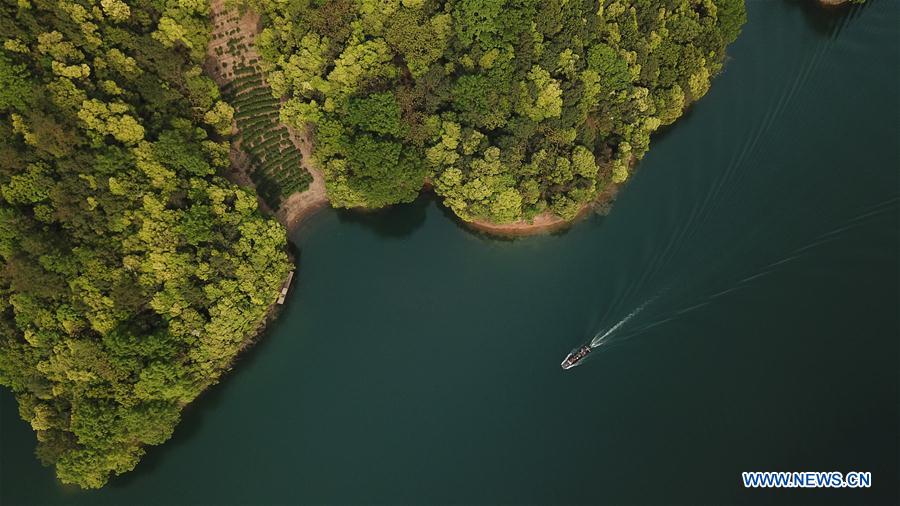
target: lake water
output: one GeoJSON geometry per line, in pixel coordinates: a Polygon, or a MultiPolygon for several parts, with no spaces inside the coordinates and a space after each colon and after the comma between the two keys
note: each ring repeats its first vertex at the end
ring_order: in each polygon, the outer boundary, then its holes
{"type": "Polygon", "coordinates": [[[802,1],[750,0],[747,23],[712,91],[672,128],[654,138],[653,147],[607,217],[590,216],[563,234],[510,241],[491,239],[466,230],[429,198],[381,213],[354,215],[325,210],[293,235],[301,267],[284,313],[263,341],[239,360],[236,370],[187,409],[172,441],[151,450],[135,471],[92,493],[61,487],[33,456],[34,434],[19,418],[10,392],[0,391],[0,500],[1,504],[498,503],[848,503],[898,503],[898,466],[898,183],[900,123],[898,64],[900,1],[874,0],[864,7],[829,13],[802,1]],[[867,490],[747,491],[741,485],[740,472],[752,470],[872,471],[873,487],[867,490]],[[566,353],[645,305],[580,367],[564,373],[558,365],[566,353]]]}

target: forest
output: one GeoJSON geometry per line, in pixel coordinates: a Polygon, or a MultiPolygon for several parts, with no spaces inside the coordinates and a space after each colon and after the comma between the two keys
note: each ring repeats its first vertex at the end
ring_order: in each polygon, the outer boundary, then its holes
{"type": "Polygon", "coordinates": [[[651,133],[675,120],[709,89],[711,80],[723,67],[726,45],[735,40],[746,17],[742,0],[301,0],[295,1],[249,0],[251,7],[264,13],[264,27],[257,44],[275,97],[285,99],[281,119],[294,127],[310,129],[315,139],[315,159],[324,173],[331,203],[336,206],[374,208],[414,199],[424,184],[430,183],[446,205],[463,219],[506,223],[549,213],[569,219],[610,185],[626,181],[633,164],[647,152],[651,133]]]}
{"type": "MultiPolygon", "coordinates": [[[[135,467],[148,446],[161,444],[171,436],[184,408],[231,367],[235,356],[256,336],[290,268],[284,227],[260,212],[254,192],[225,181],[235,112],[202,68],[210,35],[209,6],[205,0],[4,0],[0,9],[0,246],[0,383],[15,393],[21,417],[36,431],[38,459],[54,467],[60,481],[92,489],[135,467]]],[[[743,0],[247,0],[263,17],[258,43],[264,73],[286,124],[312,133],[316,165],[323,171],[333,206],[374,208],[413,200],[427,183],[460,218],[501,223],[529,219],[546,212],[569,219],[605,189],[626,180],[634,163],[648,150],[651,133],[673,122],[709,89],[712,78],[724,67],[726,46],[736,38],[745,19],[743,0]]]]}
{"type": "Polygon", "coordinates": [[[90,0],[3,0],[0,19],[0,177],[0,383],[14,391],[22,418],[37,432],[37,458],[54,467],[60,481],[94,489],[135,466],[147,447],[169,439],[185,405],[220,377],[263,322],[290,267],[284,228],[258,211],[256,196],[216,175],[227,164],[233,109],[220,99],[218,88],[201,71],[208,35],[208,6],[204,1],[90,0]]]}

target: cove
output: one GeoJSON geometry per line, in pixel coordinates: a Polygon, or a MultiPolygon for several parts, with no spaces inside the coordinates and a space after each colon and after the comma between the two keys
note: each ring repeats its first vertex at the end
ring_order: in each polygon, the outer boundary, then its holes
{"type": "Polygon", "coordinates": [[[898,193],[898,17],[900,5],[886,0],[832,13],[791,1],[749,1],[747,23],[709,94],[672,127],[659,136],[608,216],[591,215],[561,234],[510,240],[494,239],[466,230],[427,196],[409,205],[366,215],[323,210],[293,234],[299,264],[295,285],[283,314],[261,342],[239,359],[234,371],[187,409],[172,441],[151,450],[137,469],[93,493],[65,488],[33,458],[34,433],[20,420],[9,392],[0,391],[0,502],[53,504],[518,503],[897,503],[898,462],[898,193]],[[741,470],[856,470],[873,472],[873,487],[869,490],[748,492],[740,484],[741,470]],[[582,367],[563,373],[558,364],[567,352],[649,300],[654,299],[622,332],[669,320],[596,353],[582,367]]]}

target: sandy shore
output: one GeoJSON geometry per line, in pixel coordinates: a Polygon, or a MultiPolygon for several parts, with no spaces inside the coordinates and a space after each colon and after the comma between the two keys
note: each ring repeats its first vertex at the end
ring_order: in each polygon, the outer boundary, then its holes
{"type": "Polygon", "coordinates": [[[574,219],[567,220],[548,212],[542,213],[530,221],[521,220],[509,223],[499,224],[483,220],[463,221],[466,225],[475,230],[495,235],[516,237],[555,232],[567,228],[581,218],[587,215],[593,206],[589,204],[581,207],[574,219]]]}
{"type": "Polygon", "coordinates": [[[549,212],[542,213],[530,221],[522,220],[503,224],[499,224],[484,220],[463,221],[466,225],[475,230],[498,236],[515,237],[550,233],[566,229],[595,210],[608,207],[615,199],[621,186],[620,184],[610,184],[610,186],[599,194],[594,200],[582,206],[574,218],[568,220],[549,212]]]}

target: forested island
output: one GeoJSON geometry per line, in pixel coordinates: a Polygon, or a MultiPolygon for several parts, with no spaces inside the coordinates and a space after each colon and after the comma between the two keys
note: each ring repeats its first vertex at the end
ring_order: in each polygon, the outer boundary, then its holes
{"type": "Polygon", "coordinates": [[[0,18],[3,36],[0,67],[0,382],[15,392],[22,418],[37,432],[37,458],[54,467],[61,481],[93,489],[136,466],[146,447],[169,439],[184,407],[215,382],[262,327],[291,266],[284,227],[259,210],[255,189],[274,210],[292,192],[301,194],[310,180],[278,128],[260,127],[255,111],[280,104],[280,119],[311,141],[314,171],[321,170],[330,203],[335,207],[376,208],[413,200],[427,183],[462,220],[501,224],[550,217],[567,220],[625,178],[647,150],[651,133],[675,120],[708,90],[745,18],[743,0],[456,0],[342,0],[282,2],[253,0],[243,7],[262,13],[256,49],[262,59],[229,71],[229,89],[221,90],[202,68],[212,42],[210,8],[205,0],[145,2],[141,0],[4,0],[0,18]],[[225,178],[234,160],[233,125],[240,128],[242,149],[253,150],[252,184],[242,187],[225,178]],[[255,94],[269,88],[268,99],[255,94]]]}

